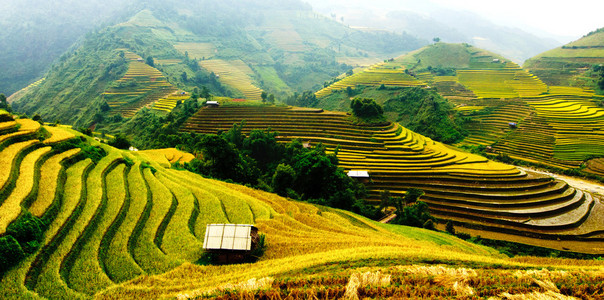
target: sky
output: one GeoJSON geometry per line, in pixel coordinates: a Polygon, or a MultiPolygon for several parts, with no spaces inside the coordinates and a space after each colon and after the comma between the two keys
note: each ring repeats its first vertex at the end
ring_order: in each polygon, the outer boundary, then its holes
{"type": "Polygon", "coordinates": [[[563,42],[568,42],[575,40],[588,33],[604,26],[604,0],[567,0],[563,1],[549,0],[508,0],[504,1],[476,0],[343,0],[305,0],[315,7],[320,11],[323,8],[330,7],[335,10],[344,6],[354,9],[367,9],[368,5],[374,10],[386,11],[405,10],[429,14],[433,10],[445,8],[456,10],[466,10],[476,13],[497,24],[520,28],[539,36],[550,35],[563,42]]]}

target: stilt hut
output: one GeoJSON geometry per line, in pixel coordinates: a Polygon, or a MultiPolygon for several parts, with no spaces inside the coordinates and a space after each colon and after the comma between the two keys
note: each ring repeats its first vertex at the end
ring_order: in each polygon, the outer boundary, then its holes
{"type": "Polygon", "coordinates": [[[259,239],[258,228],[252,225],[246,224],[207,224],[203,248],[205,251],[216,255],[216,263],[223,264],[240,263],[244,261],[257,246],[259,239]]]}

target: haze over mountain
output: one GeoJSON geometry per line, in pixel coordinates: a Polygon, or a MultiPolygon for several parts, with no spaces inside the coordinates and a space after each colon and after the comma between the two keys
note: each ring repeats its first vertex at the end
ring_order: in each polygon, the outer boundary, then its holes
{"type": "Polygon", "coordinates": [[[527,3],[519,1],[511,1],[499,3],[491,1],[486,2],[472,1],[398,1],[380,0],[371,2],[334,0],[326,1],[308,0],[316,11],[329,15],[351,26],[382,28],[399,32],[404,31],[424,39],[430,39],[437,37],[446,42],[465,42],[501,54],[519,63],[535,55],[576,39],[588,32],[603,25],[595,13],[581,8],[599,6],[592,1],[581,1],[572,7],[539,1],[531,1],[527,3]]]}

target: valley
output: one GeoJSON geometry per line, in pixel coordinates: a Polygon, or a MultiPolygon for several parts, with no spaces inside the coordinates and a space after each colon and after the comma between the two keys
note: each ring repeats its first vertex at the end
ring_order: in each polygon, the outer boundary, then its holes
{"type": "MultiPolygon", "coordinates": [[[[604,297],[604,99],[604,30],[599,28],[572,42],[522,61],[518,59],[551,42],[515,29],[499,27],[473,16],[455,26],[396,10],[368,23],[393,25],[398,30],[350,26],[341,15],[321,15],[303,0],[134,1],[103,10],[88,23],[79,19],[71,25],[48,21],[49,30],[40,30],[49,14],[26,15],[0,33],[3,39],[19,32],[26,38],[58,28],[68,30],[38,47],[57,46],[43,59],[32,61],[39,49],[22,54],[16,44],[0,47],[0,63],[14,59],[0,78],[0,296],[4,299],[380,299],[384,298],[539,299],[599,299],[604,297]],[[232,249],[211,228],[217,224],[247,225],[250,249],[238,253],[234,230],[232,249]],[[467,36],[469,20],[490,26],[489,39],[467,36]],[[485,50],[480,45],[506,50],[504,55],[485,50]],[[400,30],[408,17],[417,22],[405,30],[400,30]],[[205,247],[218,237],[220,248],[205,247]],[[426,38],[431,31],[447,35],[426,38]],[[432,22],[430,31],[419,26],[432,22]],[[18,65],[33,67],[20,72],[18,65]]],[[[11,13],[24,7],[11,3],[11,13]]],[[[66,22],[77,17],[62,12],[66,22]]],[[[47,7],[66,6],[62,0],[47,7]]]]}

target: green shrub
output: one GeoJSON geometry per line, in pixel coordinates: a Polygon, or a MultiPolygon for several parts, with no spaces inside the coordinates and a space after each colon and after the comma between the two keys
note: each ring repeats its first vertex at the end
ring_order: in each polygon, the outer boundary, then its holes
{"type": "Polygon", "coordinates": [[[264,234],[260,234],[258,242],[256,246],[250,253],[248,257],[247,262],[255,262],[264,255],[265,251],[267,250],[268,246],[266,242],[266,238],[264,234]]]}
{"type": "Polygon", "coordinates": [[[18,242],[13,236],[8,235],[0,237],[0,274],[2,274],[15,265],[20,261],[26,257],[25,253],[18,242]]]}
{"type": "Polygon", "coordinates": [[[455,229],[452,221],[448,221],[446,224],[446,232],[451,233],[449,234],[455,235],[455,229]]]}
{"type": "Polygon", "coordinates": [[[383,117],[383,109],[374,99],[366,98],[356,98],[352,100],[352,101],[350,106],[354,115],[357,117],[367,119],[371,119],[383,117]]]}
{"type": "Polygon", "coordinates": [[[34,252],[39,248],[39,244],[42,239],[45,228],[45,224],[37,217],[28,212],[19,217],[9,225],[6,231],[7,235],[14,237],[19,243],[22,249],[26,254],[30,254],[34,252]]]}
{"type": "Polygon", "coordinates": [[[90,158],[94,163],[98,163],[101,159],[107,155],[107,153],[103,148],[96,146],[90,145],[86,138],[82,137],[72,139],[65,141],[53,146],[53,150],[58,153],[63,152],[75,148],[81,148],[80,156],[82,156],[85,158],[90,158]]]}
{"type": "Polygon", "coordinates": [[[394,223],[397,224],[415,227],[433,229],[434,227],[433,223],[436,222],[436,219],[430,215],[428,205],[424,202],[418,200],[415,204],[408,206],[404,207],[402,211],[398,211],[394,223]]]}

